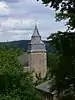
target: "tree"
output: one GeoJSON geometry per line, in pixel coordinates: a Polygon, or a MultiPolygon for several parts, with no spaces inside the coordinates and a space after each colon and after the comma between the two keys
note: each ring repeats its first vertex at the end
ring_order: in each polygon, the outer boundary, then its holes
{"type": "Polygon", "coordinates": [[[2,48],[0,50],[0,100],[40,100],[40,95],[39,97],[37,90],[36,92],[35,87],[33,83],[33,79],[31,74],[27,72],[24,72],[24,70],[23,66],[18,63],[17,62],[17,58],[16,60],[17,56],[22,52],[18,49],[14,49],[2,48]]]}
{"type": "MultiPolygon", "coordinates": [[[[69,29],[75,29],[75,0],[41,0],[43,3],[44,4],[47,6],[51,5],[49,6],[53,8],[57,11],[56,14],[56,20],[59,21],[63,20],[64,19],[68,19],[67,24],[69,29]]],[[[38,1],[40,0],[36,0],[38,1]]]]}
{"type": "Polygon", "coordinates": [[[53,52],[54,53],[50,52],[52,53],[48,53],[47,56],[47,68],[48,66],[47,71],[48,69],[47,73],[47,77],[51,78],[56,75],[55,74],[55,73],[58,66],[59,60],[59,55],[58,54],[53,52]]]}
{"type": "MultiPolygon", "coordinates": [[[[57,66],[54,74],[55,76],[55,82],[56,88],[59,93],[59,94],[64,91],[65,91],[65,90],[69,92],[69,96],[70,95],[74,95],[75,91],[75,33],[62,32],[58,32],[58,33],[53,34],[48,38],[52,38],[52,39],[51,43],[54,49],[55,53],[58,53],[59,57],[59,63],[58,61],[57,66]],[[70,94],[71,93],[73,92],[73,94],[70,94]]],[[[54,65],[53,67],[55,67],[54,65]]]]}
{"type": "MultiPolygon", "coordinates": [[[[54,64],[55,60],[54,63],[52,60],[53,64],[52,65],[54,65],[51,71],[52,71],[51,73],[55,71],[53,71],[55,67],[56,66],[56,69],[54,74],[55,76],[55,82],[56,88],[58,92],[58,94],[61,94],[64,90],[64,94],[63,98],[58,99],[61,100],[66,100],[70,99],[74,100],[75,96],[74,98],[75,90],[75,33],[71,32],[70,31],[74,29],[75,29],[75,0],[41,0],[43,3],[44,4],[47,6],[51,5],[49,6],[53,8],[56,10],[56,21],[66,20],[67,18],[67,22],[66,24],[68,27],[69,32],[58,32],[54,34],[52,34],[49,38],[49,39],[51,38],[52,39],[51,44],[52,42],[52,46],[55,52],[54,54],[56,54],[56,52],[59,56],[59,63],[58,61],[57,66],[55,65],[54,64]],[[68,92],[68,97],[67,95],[68,92]]],[[[51,65],[49,66],[52,67],[51,65]]]]}

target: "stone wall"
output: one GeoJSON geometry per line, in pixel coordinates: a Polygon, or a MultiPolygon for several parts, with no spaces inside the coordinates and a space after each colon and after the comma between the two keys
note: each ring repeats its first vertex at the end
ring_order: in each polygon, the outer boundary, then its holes
{"type": "Polygon", "coordinates": [[[31,67],[38,76],[39,74],[41,78],[44,78],[46,76],[47,68],[47,62],[46,53],[44,52],[39,52],[35,53],[29,53],[28,56],[29,67],[31,67]]]}

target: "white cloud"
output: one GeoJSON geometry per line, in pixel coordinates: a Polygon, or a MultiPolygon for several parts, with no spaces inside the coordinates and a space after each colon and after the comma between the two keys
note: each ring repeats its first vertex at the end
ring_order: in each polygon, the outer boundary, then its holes
{"type": "Polygon", "coordinates": [[[7,30],[13,30],[11,29],[18,30],[16,29],[20,30],[23,29],[21,30],[28,28],[32,28],[30,27],[34,25],[34,19],[18,19],[14,18],[16,19],[12,18],[8,18],[7,20],[2,22],[1,25],[1,27],[4,31],[4,29],[7,30]]]}
{"type": "Polygon", "coordinates": [[[15,40],[26,39],[30,39],[31,33],[32,35],[32,31],[34,24],[34,19],[18,19],[14,18],[16,19],[12,18],[8,18],[7,20],[1,22],[1,26],[0,35],[0,41],[6,41],[10,40],[8,41],[15,40]]]}
{"type": "Polygon", "coordinates": [[[10,31],[6,31],[1,34],[0,35],[0,41],[3,41],[1,42],[6,41],[11,41],[20,40],[24,40],[27,39],[25,40],[30,39],[32,32],[33,31],[17,31],[19,30],[13,31],[14,30],[10,31]]]}
{"type": "Polygon", "coordinates": [[[35,22],[35,18],[37,20],[38,28],[41,35],[43,39],[46,39],[47,35],[48,37],[50,33],[65,29],[64,24],[65,23],[55,23],[54,16],[54,11],[48,7],[44,7],[44,5],[40,2],[35,1],[37,0],[0,0],[0,41],[14,40],[25,39],[30,39],[30,37],[33,32],[35,22]]]}
{"type": "Polygon", "coordinates": [[[10,10],[8,5],[4,2],[0,2],[0,15],[6,15],[10,14],[10,10]]]}

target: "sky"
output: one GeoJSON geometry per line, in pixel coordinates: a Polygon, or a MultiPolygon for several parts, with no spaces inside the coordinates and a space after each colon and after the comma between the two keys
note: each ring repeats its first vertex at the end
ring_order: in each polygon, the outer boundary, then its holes
{"type": "Polygon", "coordinates": [[[36,23],[40,34],[44,40],[47,39],[48,36],[52,33],[56,32],[60,30],[60,31],[64,31],[66,29],[65,24],[65,22],[64,21],[58,22],[56,22],[54,16],[55,18],[55,12],[52,8],[48,7],[44,7],[46,6],[42,4],[41,0],[38,2],[35,0],[0,0],[0,41],[3,42],[9,41],[24,40],[30,39],[34,29],[35,23],[36,23]]]}

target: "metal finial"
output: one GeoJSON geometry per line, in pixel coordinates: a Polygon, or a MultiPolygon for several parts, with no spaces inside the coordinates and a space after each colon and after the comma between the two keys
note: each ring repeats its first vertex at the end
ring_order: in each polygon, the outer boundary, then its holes
{"type": "Polygon", "coordinates": [[[35,20],[35,28],[37,25],[37,20],[35,20]]]}

